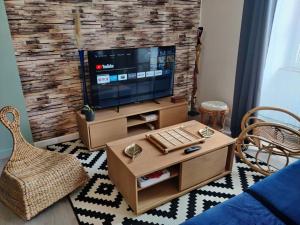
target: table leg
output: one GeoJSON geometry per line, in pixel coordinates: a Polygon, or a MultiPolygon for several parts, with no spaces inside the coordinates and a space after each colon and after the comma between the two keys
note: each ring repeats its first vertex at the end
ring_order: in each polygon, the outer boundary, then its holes
{"type": "Polygon", "coordinates": [[[212,127],[215,129],[217,129],[217,122],[218,114],[219,113],[216,112],[212,113],[212,127]]]}
{"type": "Polygon", "coordinates": [[[204,113],[205,114],[203,110],[200,109],[199,112],[200,110],[200,119],[201,123],[204,123],[204,115],[205,117],[204,113]]]}
{"type": "Polygon", "coordinates": [[[220,117],[221,125],[221,129],[224,129],[225,125],[225,116],[226,112],[224,111],[222,112],[220,112],[220,117]]]}

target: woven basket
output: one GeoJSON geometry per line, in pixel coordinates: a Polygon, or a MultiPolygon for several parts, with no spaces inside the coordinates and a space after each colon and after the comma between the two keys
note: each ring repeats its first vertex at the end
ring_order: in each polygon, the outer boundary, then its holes
{"type": "Polygon", "coordinates": [[[28,143],[23,137],[20,131],[20,119],[19,112],[13,107],[8,106],[1,109],[0,114],[0,120],[9,130],[13,137],[13,148],[11,157],[4,168],[0,178],[0,201],[15,212],[18,215],[24,219],[29,220],[43,210],[65,196],[86,183],[89,177],[80,163],[73,155],[52,152],[37,148],[28,143]],[[8,117],[8,114],[12,114],[13,118],[11,121],[8,117]]]}

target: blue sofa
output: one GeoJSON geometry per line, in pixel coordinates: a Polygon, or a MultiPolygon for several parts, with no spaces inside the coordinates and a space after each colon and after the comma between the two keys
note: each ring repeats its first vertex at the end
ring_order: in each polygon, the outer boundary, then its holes
{"type": "Polygon", "coordinates": [[[255,184],[250,187],[247,191],[224,202],[208,210],[203,213],[188,220],[181,225],[263,225],[281,225],[285,224],[292,225],[300,224],[300,159],[298,161],[255,184]]]}

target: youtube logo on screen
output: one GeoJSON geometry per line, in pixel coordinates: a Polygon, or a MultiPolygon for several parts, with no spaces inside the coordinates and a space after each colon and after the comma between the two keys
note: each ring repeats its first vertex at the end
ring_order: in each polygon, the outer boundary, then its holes
{"type": "Polygon", "coordinates": [[[104,65],[100,64],[97,64],[96,66],[96,70],[109,69],[113,69],[114,67],[114,65],[112,64],[102,64],[104,65]]]}
{"type": "Polygon", "coordinates": [[[102,70],[103,69],[103,65],[99,64],[96,65],[96,70],[102,70]]]}

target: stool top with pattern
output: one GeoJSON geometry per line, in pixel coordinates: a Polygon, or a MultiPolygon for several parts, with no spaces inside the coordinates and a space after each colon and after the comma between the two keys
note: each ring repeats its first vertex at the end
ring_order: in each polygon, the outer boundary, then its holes
{"type": "Polygon", "coordinates": [[[224,111],[228,110],[228,105],[226,103],[219,101],[206,101],[201,103],[201,108],[211,111],[224,111]]]}

